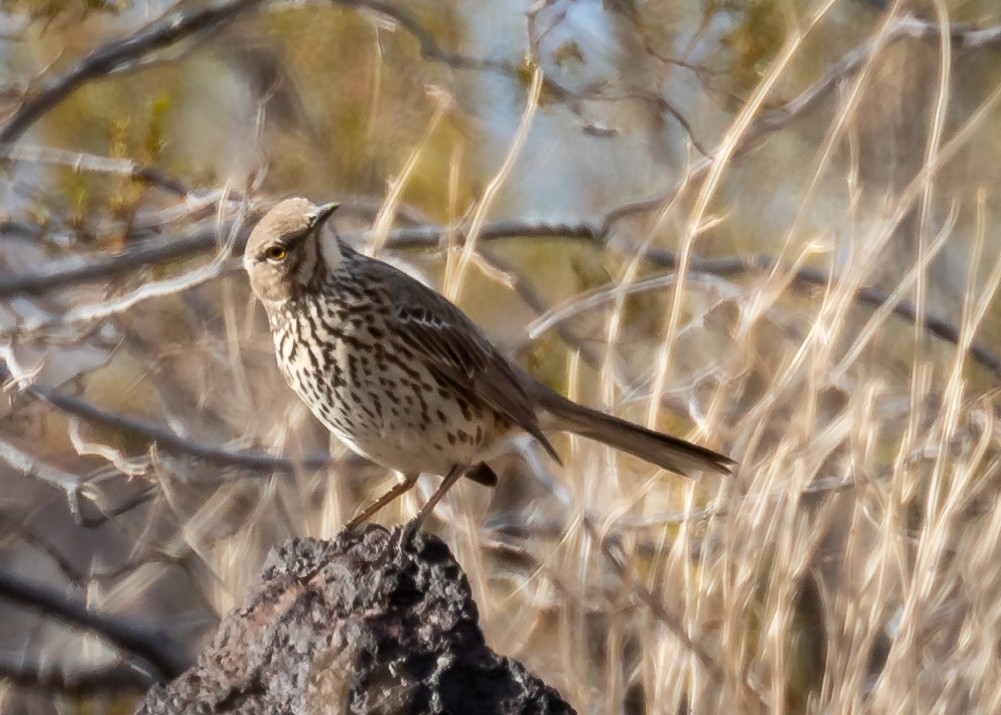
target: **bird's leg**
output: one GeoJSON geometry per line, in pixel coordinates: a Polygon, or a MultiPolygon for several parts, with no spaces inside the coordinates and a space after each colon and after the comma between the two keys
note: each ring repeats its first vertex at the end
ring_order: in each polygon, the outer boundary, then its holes
{"type": "Polygon", "coordinates": [[[345,529],[353,528],[366,521],[388,504],[392,502],[414,487],[420,475],[416,473],[413,474],[402,474],[403,480],[394,486],[376,499],[345,525],[345,529]]]}
{"type": "Polygon", "coordinates": [[[415,518],[401,527],[396,541],[399,549],[404,550],[414,539],[426,518],[448,491],[469,469],[469,465],[455,465],[450,470],[439,487],[432,495],[415,518]]]}
{"type": "Polygon", "coordinates": [[[437,504],[457,481],[465,474],[468,469],[468,465],[455,465],[450,470],[443,480],[440,486],[432,495],[423,507],[417,517],[407,525],[407,529],[414,532],[418,531],[428,515],[432,512],[437,504]]]}

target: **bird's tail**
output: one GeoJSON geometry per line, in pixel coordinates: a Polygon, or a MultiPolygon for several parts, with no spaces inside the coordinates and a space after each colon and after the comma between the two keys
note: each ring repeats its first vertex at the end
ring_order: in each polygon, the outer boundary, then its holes
{"type": "Polygon", "coordinates": [[[580,405],[537,383],[536,396],[537,404],[549,413],[553,419],[552,428],[568,431],[603,443],[670,471],[686,476],[701,471],[729,474],[736,463],[724,455],[675,437],[648,429],[602,412],[580,405]]]}

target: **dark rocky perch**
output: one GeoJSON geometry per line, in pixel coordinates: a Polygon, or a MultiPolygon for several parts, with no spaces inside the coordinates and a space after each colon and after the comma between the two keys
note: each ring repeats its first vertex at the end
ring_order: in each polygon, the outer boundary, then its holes
{"type": "Polygon", "coordinates": [[[440,713],[445,714],[574,713],[557,692],[529,673],[519,662],[498,655],[487,647],[478,626],[478,614],[466,578],[444,542],[420,531],[401,551],[399,528],[391,532],[370,524],[339,535],[334,541],[293,540],[271,552],[261,581],[243,605],[225,616],[210,647],[200,656],[196,665],[167,686],[158,686],[149,692],[136,713],[280,713],[285,714],[344,713],[374,715],[440,713]]]}

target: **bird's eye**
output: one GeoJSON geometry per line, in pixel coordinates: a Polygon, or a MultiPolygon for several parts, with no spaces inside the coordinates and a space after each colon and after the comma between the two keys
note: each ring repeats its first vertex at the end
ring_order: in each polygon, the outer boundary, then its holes
{"type": "Polygon", "coordinates": [[[266,249],[265,254],[266,258],[272,261],[283,261],[287,255],[287,250],[283,247],[277,244],[271,246],[266,249]]]}

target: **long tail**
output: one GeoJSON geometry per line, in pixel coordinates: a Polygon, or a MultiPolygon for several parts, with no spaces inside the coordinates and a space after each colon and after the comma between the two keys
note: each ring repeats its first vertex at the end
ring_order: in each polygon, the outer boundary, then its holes
{"type": "Polygon", "coordinates": [[[678,438],[648,429],[596,410],[578,404],[558,394],[540,383],[535,383],[533,391],[538,405],[545,410],[554,418],[552,426],[556,429],[565,430],[606,444],[670,471],[689,477],[693,472],[706,471],[729,474],[736,463],[726,456],[678,438]]]}

